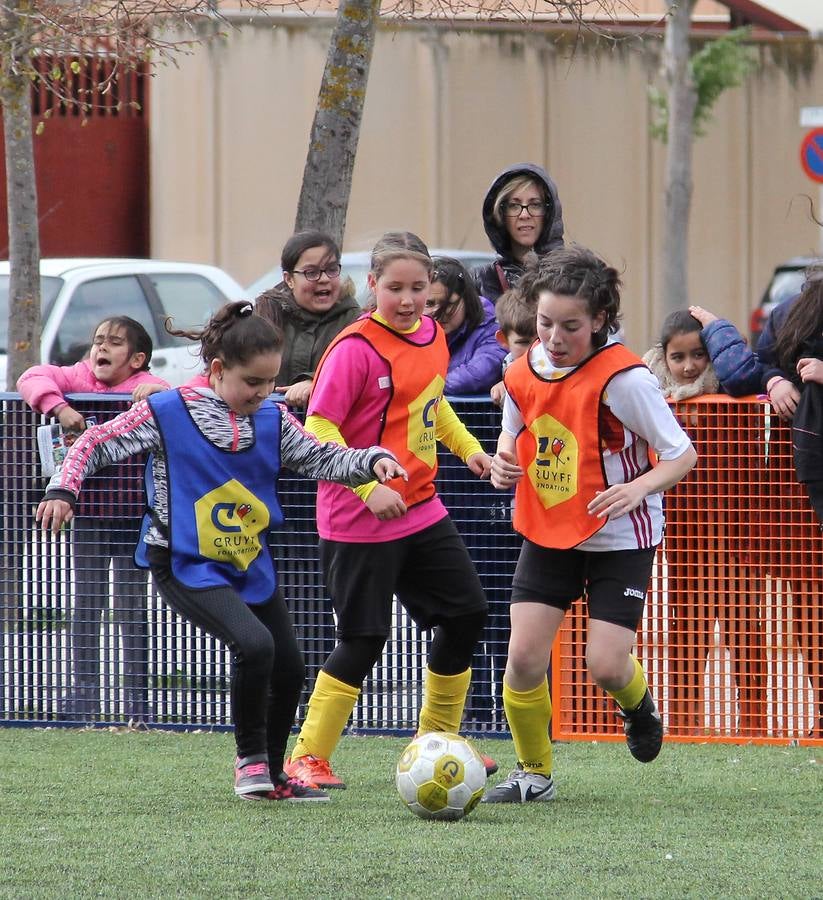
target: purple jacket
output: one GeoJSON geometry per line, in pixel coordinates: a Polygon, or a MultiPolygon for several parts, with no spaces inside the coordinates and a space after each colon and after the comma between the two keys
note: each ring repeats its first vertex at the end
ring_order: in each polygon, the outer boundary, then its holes
{"type": "Polygon", "coordinates": [[[26,403],[37,412],[48,414],[57,406],[65,402],[65,394],[109,394],[113,393],[131,394],[136,386],[146,383],[157,384],[167,388],[168,382],[146,371],[137,372],[125,381],[113,387],[98,380],[93,374],[89,360],[85,359],[71,366],[61,366],[46,364],[32,366],[21,375],[17,383],[17,389],[26,403]]]}
{"type": "Polygon", "coordinates": [[[493,305],[484,297],[480,297],[487,317],[475,330],[469,331],[466,322],[458,329],[447,336],[450,358],[444,393],[451,395],[487,394],[493,385],[502,379],[502,363],[507,351],[498,343],[495,335],[498,328],[493,305]]]}

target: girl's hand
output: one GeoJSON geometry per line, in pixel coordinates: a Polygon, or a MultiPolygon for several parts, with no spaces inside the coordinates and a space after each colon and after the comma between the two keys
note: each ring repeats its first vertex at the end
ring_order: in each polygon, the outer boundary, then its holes
{"type": "Polygon", "coordinates": [[[504,382],[501,380],[492,387],[490,391],[491,401],[497,406],[502,408],[504,402],[506,391],[505,392],[504,382]]]}
{"type": "Polygon", "coordinates": [[[713,322],[718,320],[718,317],[709,311],[697,305],[692,305],[688,307],[689,314],[701,323],[704,328],[713,322]]]}
{"type": "Polygon", "coordinates": [[[781,376],[770,379],[767,388],[768,399],[781,418],[787,421],[791,421],[797,406],[800,395],[798,389],[787,379],[781,376]]]}
{"type": "Polygon", "coordinates": [[[823,384],[823,360],[813,357],[806,357],[798,360],[797,365],[797,372],[801,379],[805,383],[816,383],[823,384]]]}
{"type": "Polygon", "coordinates": [[[588,513],[599,518],[610,517],[616,518],[630,512],[641,504],[647,493],[643,486],[634,481],[624,484],[613,485],[604,491],[597,493],[595,497],[587,506],[588,513]]]}
{"type": "Polygon", "coordinates": [[[484,452],[473,453],[465,462],[471,472],[481,479],[488,479],[490,474],[492,461],[490,456],[484,452]]]}
{"type": "Polygon", "coordinates": [[[86,426],[85,419],[83,415],[68,405],[65,405],[57,414],[57,418],[64,430],[69,431],[81,432],[85,430],[86,426]]]}
{"type": "Polygon", "coordinates": [[[408,511],[401,494],[389,487],[381,484],[373,490],[366,501],[367,506],[377,519],[384,521],[402,517],[408,511]]]}
{"type": "Polygon", "coordinates": [[[74,515],[71,505],[67,502],[62,500],[55,499],[41,501],[37,508],[35,518],[38,523],[42,523],[42,527],[44,531],[51,529],[52,533],[57,534],[59,533],[63,525],[71,521],[74,515]]]}
{"type": "Polygon", "coordinates": [[[306,408],[313,384],[311,379],[301,381],[289,386],[279,386],[275,387],[275,391],[284,395],[287,405],[302,408],[306,408]]]}
{"type": "Polygon", "coordinates": [[[399,477],[408,482],[408,475],[405,469],[395,460],[391,458],[385,457],[377,460],[372,467],[376,478],[382,484],[389,480],[399,477]]]}
{"type": "Polygon", "coordinates": [[[500,489],[509,489],[515,486],[523,476],[523,470],[518,464],[515,454],[509,451],[499,450],[491,460],[491,482],[494,487],[500,489]]]}
{"type": "Polygon", "coordinates": [[[132,396],[133,402],[138,402],[145,399],[152,394],[166,390],[166,388],[159,384],[149,383],[145,383],[136,386],[133,391],[132,396]]]}

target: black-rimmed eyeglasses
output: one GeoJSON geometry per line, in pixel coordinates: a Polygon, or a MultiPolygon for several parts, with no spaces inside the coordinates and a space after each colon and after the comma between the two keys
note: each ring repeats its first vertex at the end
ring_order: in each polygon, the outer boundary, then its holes
{"type": "Polygon", "coordinates": [[[324,268],[318,268],[312,267],[301,270],[293,270],[292,274],[297,274],[301,275],[308,281],[314,282],[319,280],[324,273],[330,279],[335,279],[339,277],[341,273],[341,267],[339,263],[329,265],[324,268]]]}
{"type": "Polygon", "coordinates": [[[531,201],[525,205],[515,201],[508,201],[502,205],[505,217],[519,217],[524,209],[533,217],[544,215],[546,211],[546,203],[542,201],[531,201]]]}

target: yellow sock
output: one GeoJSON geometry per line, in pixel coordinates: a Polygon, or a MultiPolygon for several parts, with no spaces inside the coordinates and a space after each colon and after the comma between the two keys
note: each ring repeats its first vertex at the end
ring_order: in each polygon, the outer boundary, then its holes
{"type": "Polygon", "coordinates": [[[309,754],[328,761],[338,742],[360,694],[360,689],[338,680],[321,669],[318,675],[308,705],[307,713],[291,755],[292,760],[309,754]]]}
{"type": "Polygon", "coordinates": [[[645,695],[648,685],[641,665],[635,656],[631,655],[635,668],[634,674],[628,684],[623,688],[617,691],[607,691],[608,694],[616,700],[621,709],[630,711],[636,709],[642,701],[645,695]]]}
{"type": "Polygon", "coordinates": [[[433,732],[447,732],[458,733],[461,724],[465,702],[471,679],[471,668],[461,673],[449,676],[437,674],[427,667],[424,689],[423,702],[419,717],[418,734],[433,732]]]}
{"type": "Polygon", "coordinates": [[[552,712],[553,711],[546,678],[536,688],[523,692],[514,691],[504,680],[503,689],[503,699],[505,712],[519,762],[526,771],[539,773],[548,776],[552,773],[552,749],[548,734],[552,712]]]}

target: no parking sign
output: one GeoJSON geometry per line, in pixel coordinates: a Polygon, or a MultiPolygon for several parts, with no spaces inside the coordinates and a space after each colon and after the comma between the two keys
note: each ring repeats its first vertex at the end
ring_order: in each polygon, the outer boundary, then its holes
{"type": "Polygon", "coordinates": [[[801,165],[808,177],[819,183],[823,183],[823,128],[815,128],[804,137],[800,150],[801,165]]]}

